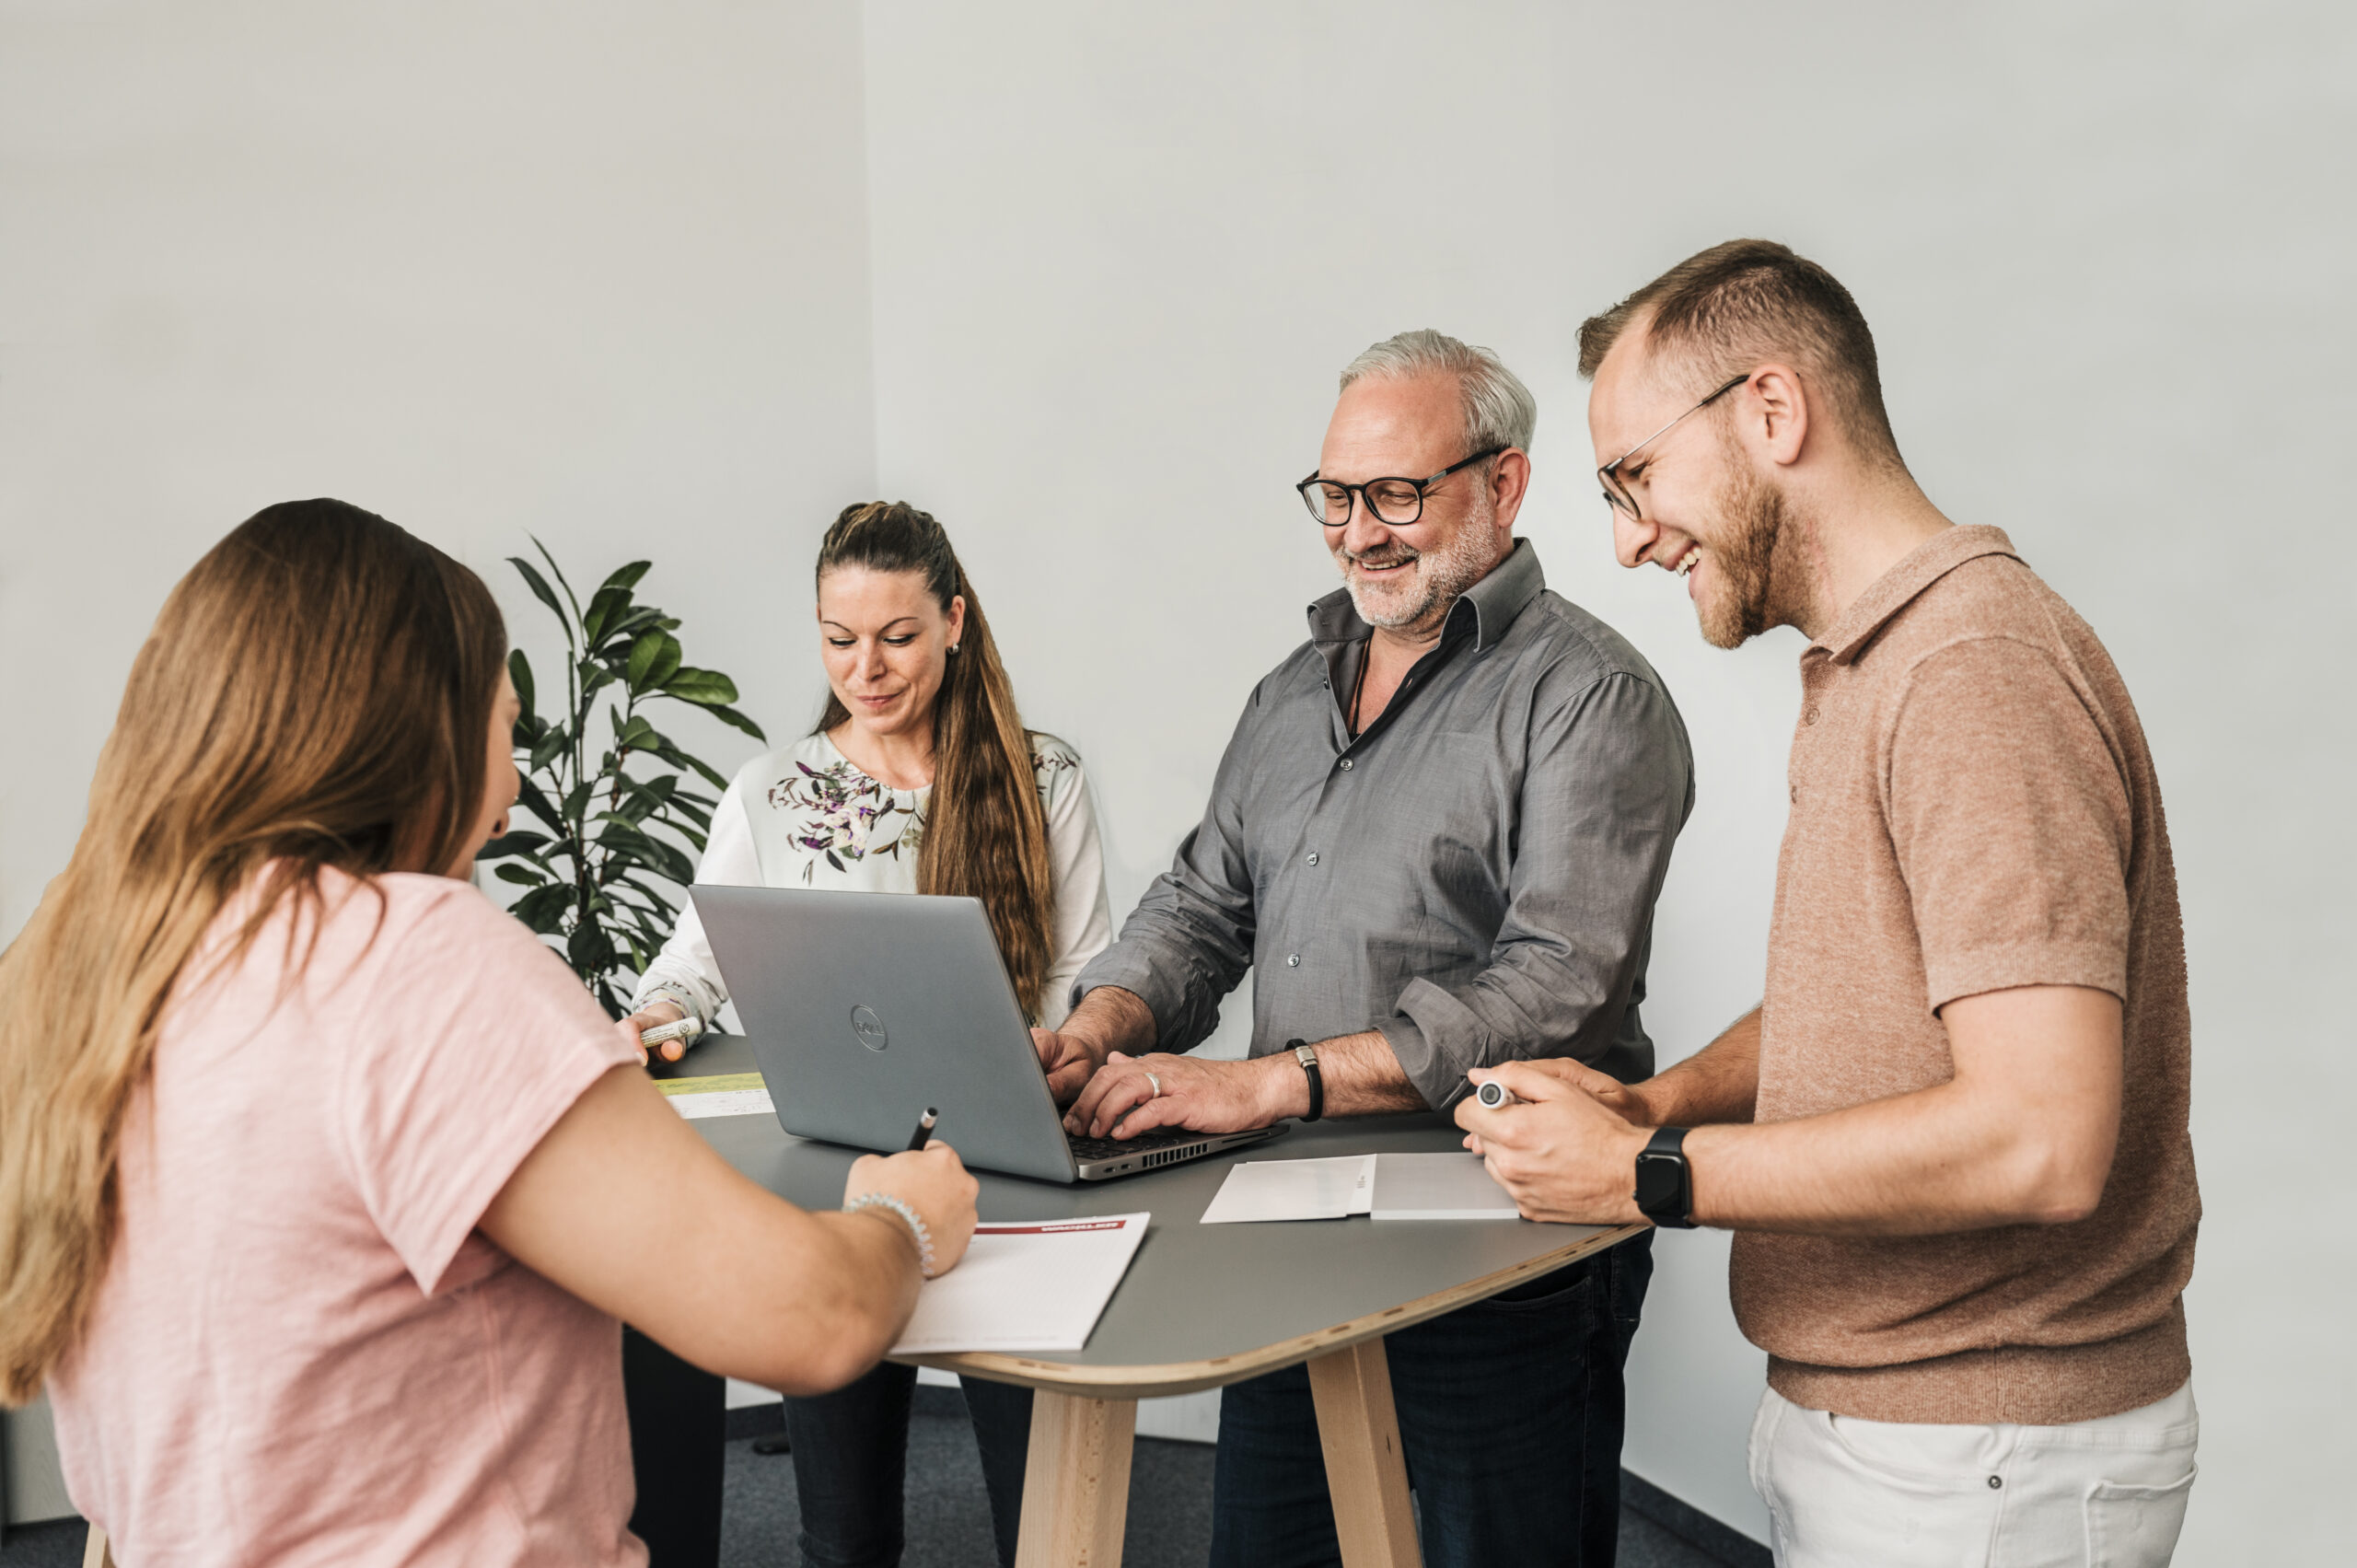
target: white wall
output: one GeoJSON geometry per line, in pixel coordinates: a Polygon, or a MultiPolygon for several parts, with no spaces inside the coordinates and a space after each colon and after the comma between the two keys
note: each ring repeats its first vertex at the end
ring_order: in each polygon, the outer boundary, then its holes
{"type": "MultiPolygon", "coordinates": [[[[2351,556],[2341,459],[2357,406],[2346,151],[2357,131],[2357,26],[2340,6],[1515,5],[918,6],[878,2],[866,14],[879,480],[944,516],[988,599],[1029,715],[1083,748],[1105,811],[1115,903],[1125,909],[1196,816],[1220,748],[1249,684],[1304,634],[1300,609],[1333,575],[1287,486],[1311,469],[1340,364],[1374,338],[1427,324],[1497,347],[1538,392],[1538,491],[1524,517],[1555,587],[1620,625],[1663,669],[1694,731],[1701,796],[1662,903],[1648,1016],[1667,1057],[1685,1054],[1759,995],[1799,641],[1786,633],[1733,656],[1705,649],[1673,584],[1611,567],[1573,368],[1576,321],[1700,246],[1741,233],[1782,237],[1843,276],[1877,328],[1900,442],[1934,497],[1961,520],[1997,523],[2106,637],[2141,704],[2170,806],[2189,927],[2200,1057],[2195,1130],[2209,1213],[2190,1307],[2206,1442],[2181,1562],[2323,1561],[2346,1535],[2326,1500],[2357,1455],[2340,1418],[2357,1387],[2345,1322],[2357,1269],[2333,1113],[2350,1100],[2352,1030],[2325,988],[2351,954],[2351,556]]],[[[1761,1533],[1740,1454],[1762,1366],[1725,1308],[1723,1239],[1666,1236],[1635,1368],[1631,1467],[1719,1516],[1761,1533]]]]}
{"type": "MultiPolygon", "coordinates": [[[[0,940],[15,932],[72,847],[89,775],[132,657],[166,590],[212,540],[264,503],[327,493],[378,510],[471,563],[498,591],[520,642],[540,656],[554,645],[504,560],[537,531],[583,576],[652,554],[643,593],[680,615],[691,660],[730,671],[772,731],[791,731],[816,713],[804,574],[826,517],[874,485],[858,13],[850,4],[326,6],[284,4],[8,6],[0,17],[0,726],[14,757],[0,775],[0,940]]],[[[750,752],[749,738],[691,715],[670,732],[726,768],[750,752]]],[[[12,1499],[19,1518],[64,1511],[64,1498],[25,1469],[12,1499]]],[[[46,1457],[28,1439],[11,1458],[22,1467],[46,1457]]]]}

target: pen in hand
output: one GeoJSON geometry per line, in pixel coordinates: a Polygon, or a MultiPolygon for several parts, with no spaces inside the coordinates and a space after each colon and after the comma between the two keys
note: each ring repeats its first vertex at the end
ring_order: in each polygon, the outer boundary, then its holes
{"type": "Polygon", "coordinates": [[[921,1117],[907,1146],[907,1152],[919,1152],[924,1148],[939,1119],[937,1109],[927,1107],[921,1117]]]}

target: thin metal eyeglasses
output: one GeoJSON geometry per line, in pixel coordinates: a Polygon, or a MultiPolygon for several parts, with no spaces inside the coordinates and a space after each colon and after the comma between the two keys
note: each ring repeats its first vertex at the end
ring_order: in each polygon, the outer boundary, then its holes
{"type": "Polygon", "coordinates": [[[1348,525],[1357,500],[1364,499],[1374,516],[1387,526],[1403,527],[1419,521],[1428,488],[1469,466],[1508,450],[1506,446],[1494,446],[1473,454],[1420,481],[1400,477],[1379,477],[1355,485],[1323,480],[1314,473],[1295,486],[1313,517],[1325,528],[1341,528],[1348,525]]]}
{"type": "Polygon", "coordinates": [[[1648,436],[1630,447],[1618,458],[1596,470],[1608,506],[1626,511],[1632,521],[1643,521],[1637,502],[1617,471],[1637,452],[1729,391],[1748,380],[1752,373],[1747,371],[1728,381],[1648,436]]]}

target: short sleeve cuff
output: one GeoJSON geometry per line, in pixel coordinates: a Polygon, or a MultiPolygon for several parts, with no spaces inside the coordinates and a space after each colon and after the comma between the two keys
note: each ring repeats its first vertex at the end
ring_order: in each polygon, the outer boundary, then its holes
{"type": "Polygon", "coordinates": [[[433,1297],[459,1249],[524,1162],[586,1092],[614,1068],[633,1063],[633,1055],[616,1033],[610,1047],[568,1051],[561,1062],[551,1063],[546,1079],[528,1093],[517,1095],[494,1123],[483,1130],[482,1143],[486,1151],[496,1150],[455,1177],[445,1201],[447,1217],[426,1236],[423,1247],[411,1251],[393,1242],[424,1294],[433,1297]]]}
{"type": "Polygon", "coordinates": [[[2032,940],[1992,945],[1949,953],[1926,955],[1927,993],[1933,1012],[1961,997],[2031,986],[2074,986],[2102,991],[2126,1001],[2126,953],[2119,944],[2097,941],[2032,940]]]}

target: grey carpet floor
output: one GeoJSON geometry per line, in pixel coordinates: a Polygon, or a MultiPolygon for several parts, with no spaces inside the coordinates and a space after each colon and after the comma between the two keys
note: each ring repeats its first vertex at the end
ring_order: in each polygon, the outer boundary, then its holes
{"type": "MultiPolygon", "coordinates": [[[[919,1412],[912,1420],[906,1511],[908,1543],[904,1568],[995,1568],[986,1496],[970,1427],[960,1414],[919,1412]]],[[[1124,1553],[1124,1568],[1201,1568],[1208,1555],[1213,1452],[1207,1446],[1142,1438],[1136,1442],[1124,1553]]],[[[729,1444],[722,1568],[798,1568],[796,1508],[791,1459],[753,1454],[749,1438],[729,1444]]],[[[84,1531],[75,1520],[11,1529],[0,1545],[0,1568],[79,1568],[84,1531]]],[[[1620,1568],[1720,1568],[1721,1562],[1641,1516],[1624,1512],[1620,1536],[1620,1568]]]]}

